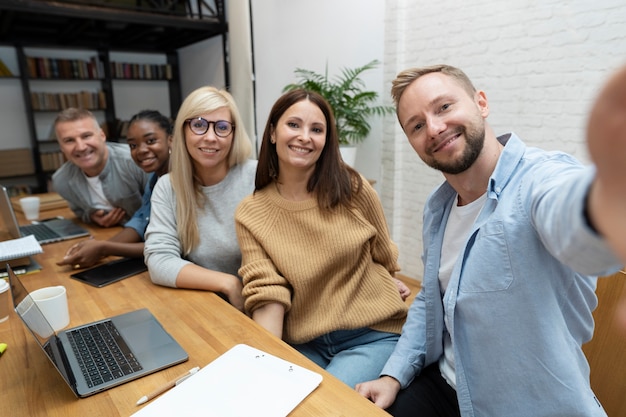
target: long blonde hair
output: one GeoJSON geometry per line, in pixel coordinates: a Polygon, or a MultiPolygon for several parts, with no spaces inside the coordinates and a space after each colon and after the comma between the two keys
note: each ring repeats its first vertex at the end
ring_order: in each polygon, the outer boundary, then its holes
{"type": "Polygon", "coordinates": [[[210,86],[204,86],[193,91],[184,100],[177,115],[174,128],[170,171],[171,183],[176,196],[176,210],[177,230],[184,257],[188,255],[199,242],[199,235],[197,225],[196,209],[204,207],[205,197],[202,191],[202,185],[196,172],[190,155],[187,150],[185,138],[185,120],[223,108],[229,109],[235,127],[233,141],[228,157],[228,169],[244,162],[251,156],[252,147],[237,106],[232,96],[226,91],[210,86]]]}

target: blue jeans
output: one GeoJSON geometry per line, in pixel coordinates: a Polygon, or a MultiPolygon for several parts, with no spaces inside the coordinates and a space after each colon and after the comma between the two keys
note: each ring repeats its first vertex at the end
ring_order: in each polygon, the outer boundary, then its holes
{"type": "Polygon", "coordinates": [[[353,330],[339,330],[323,335],[304,344],[292,345],[295,349],[340,380],[353,388],[358,383],[378,378],[379,374],[392,352],[399,338],[399,334],[376,331],[368,328],[362,328],[353,330]]]}

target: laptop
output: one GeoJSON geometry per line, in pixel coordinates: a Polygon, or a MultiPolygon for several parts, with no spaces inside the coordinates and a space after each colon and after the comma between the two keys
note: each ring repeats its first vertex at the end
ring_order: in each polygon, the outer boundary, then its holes
{"type": "Polygon", "coordinates": [[[68,219],[57,218],[43,222],[23,226],[19,226],[6,187],[0,185],[0,214],[8,231],[9,235],[2,238],[6,239],[13,239],[22,237],[33,234],[40,244],[45,244],[60,241],[72,239],[89,235],[89,232],[83,227],[68,219]]]}
{"type": "Polygon", "coordinates": [[[14,308],[16,312],[61,376],[77,397],[81,398],[89,396],[188,360],[188,355],[180,345],[168,334],[148,309],[140,309],[110,318],[55,332],[11,267],[7,265],[14,308]],[[112,353],[102,351],[107,347],[111,349],[112,353]]]}

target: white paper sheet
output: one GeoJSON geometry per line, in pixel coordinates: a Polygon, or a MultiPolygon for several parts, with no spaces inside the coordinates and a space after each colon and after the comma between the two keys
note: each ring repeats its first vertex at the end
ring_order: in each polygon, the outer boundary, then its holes
{"type": "Polygon", "coordinates": [[[179,385],[154,399],[133,415],[133,417],[175,416],[186,417],[200,416],[207,417],[285,417],[307,396],[321,383],[323,377],[319,374],[244,344],[240,344],[235,346],[179,385]]]}

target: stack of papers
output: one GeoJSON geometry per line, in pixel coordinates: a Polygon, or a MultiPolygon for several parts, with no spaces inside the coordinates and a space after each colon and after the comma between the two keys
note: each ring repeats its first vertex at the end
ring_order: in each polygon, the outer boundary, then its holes
{"type": "MultiPolygon", "coordinates": [[[[43,211],[68,207],[67,201],[61,197],[58,193],[45,193],[36,195],[40,197],[40,211],[43,211]]],[[[21,195],[19,196],[11,197],[11,202],[13,207],[16,212],[23,212],[19,199],[25,196],[21,195]]]]}
{"type": "MultiPolygon", "coordinates": [[[[40,271],[42,268],[40,264],[37,261],[30,257],[27,257],[30,263],[26,265],[23,265],[15,267],[11,265],[11,261],[7,261],[16,275],[23,275],[32,273],[40,271]]],[[[0,279],[3,278],[8,277],[8,270],[4,267],[0,269],[0,279]]]]}
{"type": "Polygon", "coordinates": [[[131,417],[161,416],[168,417],[174,416],[181,417],[199,416],[210,417],[285,417],[321,383],[323,377],[319,374],[244,344],[238,344],[180,384],[153,400],[131,417]]]}

